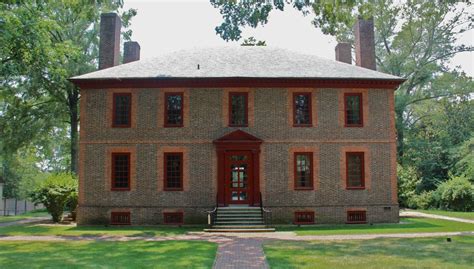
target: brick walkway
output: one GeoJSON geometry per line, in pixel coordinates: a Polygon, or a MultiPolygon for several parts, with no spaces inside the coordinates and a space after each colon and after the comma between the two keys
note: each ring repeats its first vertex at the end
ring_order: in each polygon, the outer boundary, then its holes
{"type": "Polygon", "coordinates": [[[269,267],[262,249],[262,240],[250,238],[237,238],[233,240],[219,244],[217,256],[214,266],[214,268],[219,269],[268,269],[269,267]]]}

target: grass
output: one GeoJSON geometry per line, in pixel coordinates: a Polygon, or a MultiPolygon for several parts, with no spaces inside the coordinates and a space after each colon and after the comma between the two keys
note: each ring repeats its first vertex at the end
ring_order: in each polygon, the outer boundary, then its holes
{"type": "Polygon", "coordinates": [[[459,236],[452,238],[453,242],[447,242],[445,238],[386,239],[380,239],[357,241],[322,242],[324,241],[302,242],[274,241],[264,244],[264,251],[271,268],[378,268],[460,268],[473,268],[474,260],[472,253],[474,246],[474,236],[459,236]]]}
{"type": "Polygon", "coordinates": [[[367,224],[357,224],[323,225],[301,226],[300,227],[292,226],[277,227],[277,231],[294,231],[298,235],[327,235],[350,234],[379,234],[402,233],[412,233],[437,232],[474,231],[474,224],[435,219],[419,218],[402,218],[401,223],[385,224],[375,224],[371,225],[367,224]]]}
{"type": "Polygon", "coordinates": [[[465,219],[474,220],[474,212],[460,212],[454,211],[436,210],[416,210],[416,211],[429,214],[433,214],[446,216],[450,217],[461,218],[465,219]]]}
{"type": "Polygon", "coordinates": [[[39,209],[37,210],[29,211],[29,212],[22,214],[14,216],[0,216],[0,223],[3,223],[16,221],[26,219],[32,217],[44,217],[49,216],[49,215],[45,209],[39,209]]]}
{"type": "Polygon", "coordinates": [[[3,227],[0,227],[0,235],[52,235],[75,236],[102,236],[106,235],[111,236],[135,236],[139,237],[170,236],[184,234],[189,231],[202,231],[203,227],[184,227],[162,226],[79,226],[55,225],[33,224],[27,224],[23,225],[19,225],[3,227]]]}
{"type": "Polygon", "coordinates": [[[0,242],[0,268],[125,268],[211,268],[216,255],[217,244],[203,241],[164,241],[160,242],[142,241],[115,242],[91,241],[46,242],[28,241],[6,241],[0,242]]]}

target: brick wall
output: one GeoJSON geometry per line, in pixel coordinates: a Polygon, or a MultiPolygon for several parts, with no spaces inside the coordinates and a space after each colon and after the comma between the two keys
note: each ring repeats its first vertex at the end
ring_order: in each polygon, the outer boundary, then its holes
{"type": "MultiPolygon", "coordinates": [[[[260,187],[264,200],[264,204],[273,210],[275,219],[283,223],[293,222],[294,211],[309,210],[314,211],[316,223],[345,222],[347,208],[366,208],[368,222],[398,222],[398,210],[396,194],[396,164],[393,110],[393,90],[370,89],[362,90],[364,102],[364,128],[344,128],[340,121],[343,110],[341,96],[352,89],[240,89],[249,92],[253,106],[249,126],[241,129],[263,140],[260,161],[260,187]],[[369,186],[364,190],[346,190],[343,185],[342,164],[341,160],[344,150],[352,147],[363,148],[368,154],[366,173],[370,174],[369,186]],[[289,187],[293,177],[291,152],[304,148],[314,152],[314,191],[296,191],[289,187]],[[292,94],[294,90],[313,92],[313,128],[292,127],[288,124],[292,94]]],[[[181,128],[164,128],[162,124],[163,112],[162,105],[163,89],[132,89],[132,128],[110,128],[111,94],[104,90],[84,90],[81,107],[80,172],[80,207],[78,216],[79,224],[108,223],[112,211],[124,210],[131,212],[131,224],[162,224],[162,212],[184,212],[185,223],[206,223],[207,217],[202,211],[214,207],[217,187],[217,157],[212,141],[236,129],[224,126],[228,113],[227,106],[221,103],[228,98],[223,94],[236,89],[185,89],[185,125],[181,128]],[[108,186],[109,153],[114,148],[132,148],[136,160],[133,166],[135,179],[131,191],[112,192],[108,186]],[[167,192],[162,190],[161,168],[162,154],[168,147],[185,153],[185,181],[184,191],[167,192]]]]}

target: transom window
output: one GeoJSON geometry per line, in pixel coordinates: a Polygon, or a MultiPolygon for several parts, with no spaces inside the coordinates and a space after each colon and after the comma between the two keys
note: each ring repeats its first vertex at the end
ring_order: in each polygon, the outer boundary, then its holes
{"type": "Polygon", "coordinates": [[[361,189],[365,188],[364,161],[364,152],[346,152],[346,165],[347,189],[361,189]]]}
{"type": "Polygon", "coordinates": [[[229,126],[248,126],[248,92],[230,92],[229,95],[229,126]]]}
{"type": "Polygon", "coordinates": [[[177,191],[183,190],[183,153],[164,153],[164,168],[165,166],[164,173],[164,185],[165,183],[164,189],[167,190],[172,191],[176,190],[177,191]]]}
{"type": "Polygon", "coordinates": [[[294,122],[294,126],[309,126],[312,124],[311,111],[311,93],[310,93],[304,92],[306,93],[293,93],[293,102],[294,122]]]}
{"type": "Polygon", "coordinates": [[[362,94],[360,93],[345,93],[344,97],[345,101],[345,126],[350,127],[359,127],[363,126],[362,107],[362,94]]]}
{"type": "Polygon", "coordinates": [[[114,93],[113,96],[113,127],[130,127],[131,125],[131,97],[132,99],[131,93],[114,93]]]}
{"type": "Polygon", "coordinates": [[[294,153],[295,181],[295,189],[300,190],[309,189],[313,189],[312,160],[312,152],[304,152],[302,153],[294,153]]]}
{"type": "Polygon", "coordinates": [[[301,212],[295,212],[295,216],[294,221],[295,224],[313,224],[314,222],[314,212],[310,211],[303,211],[301,212]]]}
{"type": "Polygon", "coordinates": [[[112,153],[112,190],[130,190],[130,153],[112,153]]]}
{"type": "Polygon", "coordinates": [[[165,96],[165,127],[182,127],[183,125],[183,93],[166,93],[165,96]]]}

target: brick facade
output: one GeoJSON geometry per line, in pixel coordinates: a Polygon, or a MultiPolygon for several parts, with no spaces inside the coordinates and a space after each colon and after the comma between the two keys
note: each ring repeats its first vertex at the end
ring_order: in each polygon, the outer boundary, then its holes
{"type": "Polygon", "coordinates": [[[295,211],[313,211],[315,216],[315,223],[346,223],[348,210],[361,209],[367,211],[367,222],[398,222],[398,213],[396,175],[396,147],[392,89],[290,89],[276,88],[224,89],[119,89],[132,94],[132,128],[112,128],[110,119],[112,93],[119,90],[108,90],[91,89],[81,90],[80,169],[80,190],[78,224],[101,224],[110,222],[111,212],[130,212],[132,225],[145,224],[163,224],[163,212],[184,212],[184,224],[207,223],[207,216],[202,212],[215,206],[218,185],[216,148],[213,141],[234,130],[240,129],[262,140],[259,162],[260,187],[264,205],[272,210],[274,220],[279,223],[292,223],[295,211]],[[131,191],[110,191],[110,152],[131,151],[131,191]],[[365,153],[366,188],[362,190],[345,190],[344,152],[354,149],[365,153]],[[184,172],[184,191],[163,191],[163,152],[183,152],[184,172]],[[293,190],[293,152],[312,152],[314,189],[310,190],[293,190]],[[164,128],[163,123],[163,98],[166,91],[184,92],[184,128],[164,128]],[[249,127],[228,127],[228,93],[236,90],[249,92],[249,127]],[[312,127],[292,127],[292,92],[312,92],[312,127]],[[344,110],[343,97],[345,92],[362,92],[364,127],[344,127],[344,110]]]}

